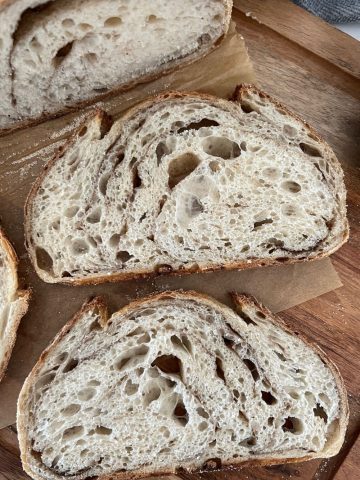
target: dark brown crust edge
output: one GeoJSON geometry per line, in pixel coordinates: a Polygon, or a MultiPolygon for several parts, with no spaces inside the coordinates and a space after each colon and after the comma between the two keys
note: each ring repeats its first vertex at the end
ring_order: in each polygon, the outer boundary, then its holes
{"type": "MultiPolygon", "coordinates": [[[[184,59],[180,59],[176,60],[167,68],[151,74],[145,75],[126,84],[115,87],[107,92],[78,102],[71,106],[68,106],[54,113],[44,113],[38,117],[27,119],[29,120],[20,121],[8,127],[0,128],[0,137],[5,136],[18,130],[37,125],[47,120],[54,119],[70,113],[75,113],[86,107],[96,106],[96,102],[104,101],[114,96],[130,90],[135,86],[145,84],[172,73],[182,68],[192,64],[204,58],[219,47],[220,47],[228,33],[230,25],[233,4],[233,0],[222,0],[224,4],[225,12],[224,16],[223,33],[209,48],[201,52],[194,52],[184,59]]],[[[16,2],[18,0],[0,0],[0,10],[2,2],[4,10],[8,5],[16,2]]]]}
{"type": "MultiPolygon", "coordinates": [[[[68,278],[54,279],[44,271],[38,268],[33,249],[30,244],[29,239],[31,232],[30,218],[32,202],[47,172],[62,155],[64,151],[74,143],[80,130],[91,118],[97,117],[99,122],[105,121],[108,117],[105,112],[97,110],[89,115],[87,119],[71,137],[62,149],[46,166],[42,174],[38,177],[30,191],[25,204],[25,229],[26,245],[30,258],[39,277],[46,282],[73,285],[94,285],[109,282],[132,280],[142,278],[154,277],[165,274],[180,275],[194,273],[211,272],[221,270],[242,270],[258,267],[300,263],[321,259],[329,256],[340,248],[349,239],[349,226],[346,216],[344,220],[343,238],[335,245],[325,252],[311,252],[302,258],[283,257],[263,259],[249,259],[222,265],[210,265],[196,268],[190,267],[179,270],[161,272],[150,270],[144,270],[136,272],[119,272],[108,275],[98,274],[83,278],[68,278]]],[[[252,85],[243,84],[237,87],[233,96],[233,101],[240,101],[243,95],[250,91],[268,99],[271,103],[287,112],[289,116],[302,123],[307,130],[328,150],[332,151],[326,142],[305,121],[268,95],[252,85]]],[[[217,97],[208,94],[173,92],[164,92],[133,107],[122,116],[122,121],[135,112],[152,103],[155,97],[159,102],[165,97],[170,98],[174,97],[183,98],[194,95],[205,100],[218,100],[217,97]]],[[[336,162],[336,168],[342,171],[340,163],[334,155],[336,162]]]]}
{"type": "MultiPolygon", "coordinates": [[[[31,293],[30,289],[25,290],[17,290],[16,294],[18,302],[20,300],[18,307],[14,313],[14,316],[12,320],[13,325],[8,334],[6,341],[7,346],[3,357],[0,361],[0,383],[4,376],[15,344],[18,327],[22,318],[28,310],[28,305],[31,293]]],[[[18,283],[17,272],[18,258],[13,247],[5,235],[4,231],[0,227],[0,245],[6,253],[8,257],[10,266],[12,271],[11,274],[17,285],[18,283]]]]}
{"type": "MultiPolygon", "coordinates": [[[[286,457],[261,458],[234,462],[222,465],[218,470],[235,470],[254,466],[258,467],[279,464],[297,463],[317,458],[324,458],[336,455],[340,449],[344,440],[349,416],[349,410],[345,386],[339,370],[320,347],[290,329],[284,321],[275,316],[252,296],[244,294],[231,293],[236,308],[245,305],[257,308],[266,315],[267,319],[291,335],[299,338],[308,346],[317,353],[325,365],[329,367],[336,381],[340,398],[339,426],[338,437],[334,448],[305,455],[301,457],[290,458],[286,457]]],[[[85,312],[91,310],[98,310],[100,317],[100,324],[104,328],[109,320],[106,306],[102,298],[98,297],[83,305],[79,312],[61,329],[52,342],[41,355],[38,361],[25,381],[19,396],[17,410],[17,424],[21,454],[21,458],[24,470],[35,480],[44,480],[44,478],[32,471],[25,421],[23,411],[26,411],[26,401],[29,390],[39,371],[45,363],[48,355],[52,350],[69,332],[72,328],[82,317],[85,312]]],[[[167,291],[152,295],[136,300],[125,306],[114,314],[123,315],[137,309],[141,305],[150,301],[154,302],[166,299],[176,299],[195,300],[207,303],[213,308],[219,309],[225,313],[232,310],[209,296],[193,291],[167,291]]],[[[140,470],[132,472],[120,472],[99,476],[97,480],[135,480],[154,475],[163,476],[182,472],[191,473],[203,472],[205,470],[189,465],[182,467],[176,467],[172,469],[153,471],[140,470]]],[[[60,475],[53,478],[64,479],[60,475]]]]}

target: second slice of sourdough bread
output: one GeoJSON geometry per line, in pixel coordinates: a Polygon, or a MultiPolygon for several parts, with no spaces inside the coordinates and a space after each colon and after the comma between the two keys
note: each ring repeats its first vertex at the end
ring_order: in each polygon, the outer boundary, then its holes
{"type": "Polygon", "coordinates": [[[141,104],[113,124],[101,111],[91,117],[65,148],[48,166],[31,191],[26,207],[26,240],[31,259],[40,277],[47,282],[87,283],[130,278],[141,274],[213,270],[219,268],[246,268],[254,266],[308,260],[328,255],[343,244],[348,235],[343,173],[333,151],[311,128],[288,110],[254,87],[244,86],[238,90],[233,102],[201,94],[168,93],[141,104]]]}
{"type": "Polygon", "coordinates": [[[130,304],[108,318],[104,304],[98,298],[88,304],[67,324],[40,358],[24,385],[19,398],[17,423],[23,465],[26,472],[35,479],[66,479],[78,480],[96,476],[102,479],[138,478],[146,475],[175,472],[180,468],[190,471],[244,464],[258,465],[291,462],[335,455],[342,445],[348,419],[348,408],[345,389],[337,369],[320,349],[307,343],[252,298],[234,294],[235,311],[208,297],[192,292],[166,292],[130,304]]]}

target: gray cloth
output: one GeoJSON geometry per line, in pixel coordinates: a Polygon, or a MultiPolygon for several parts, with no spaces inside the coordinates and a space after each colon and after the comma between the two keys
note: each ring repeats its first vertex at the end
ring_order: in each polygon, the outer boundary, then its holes
{"type": "Polygon", "coordinates": [[[360,0],[292,0],[298,5],[306,9],[310,12],[321,17],[325,20],[332,23],[344,23],[360,21],[360,0]]]}

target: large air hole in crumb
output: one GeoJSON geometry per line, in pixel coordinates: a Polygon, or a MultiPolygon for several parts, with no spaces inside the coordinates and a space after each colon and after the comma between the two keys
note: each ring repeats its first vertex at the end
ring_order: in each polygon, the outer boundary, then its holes
{"type": "Polygon", "coordinates": [[[254,381],[257,381],[260,377],[259,378],[259,373],[255,364],[249,359],[244,358],[243,361],[246,366],[249,370],[252,376],[254,381]]]}
{"type": "Polygon", "coordinates": [[[277,403],[277,399],[273,396],[271,392],[267,391],[261,391],[262,400],[267,404],[269,405],[273,405],[277,403]]]}
{"type": "Polygon", "coordinates": [[[63,373],[67,373],[73,370],[77,367],[78,363],[78,360],[73,358],[71,358],[65,365],[63,369],[63,373]]]}
{"type": "Polygon", "coordinates": [[[301,191],[301,185],[296,182],[292,181],[286,181],[282,183],[281,186],[282,189],[291,193],[297,193],[301,191]]]}
{"type": "Polygon", "coordinates": [[[295,417],[287,417],[285,420],[284,424],[282,426],[282,430],[285,432],[289,432],[293,434],[298,435],[302,433],[304,429],[303,424],[301,420],[295,417]]]}
{"type": "Polygon", "coordinates": [[[35,252],[37,264],[39,268],[40,269],[48,272],[52,272],[53,266],[53,260],[49,253],[43,248],[41,247],[36,247],[35,252]]]}
{"type": "Polygon", "coordinates": [[[219,157],[223,159],[231,159],[236,158],[241,155],[241,150],[239,145],[235,142],[225,137],[216,137],[214,136],[205,138],[202,143],[203,150],[208,154],[215,157],[219,157]]]}
{"type": "Polygon", "coordinates": [[[196,169],[200,162],[199,158],[191,152],[188,152],[171,161],[168,168],[168,173],[169,177],[168,182],[169,188],[172,189],[189,175],[196,169]]]}
{"type": "Polygon", "coordinates": [[[179,358],[173,355],[163,355],[158,357],[153,361],[151,365],[154,367],[155,366],[161,370],[162,372],[167,373],[181,375],[181,362],[179,358]]]}
{"type": "Polygon", "coordinates": [[[225,383],[225,378],[224,373],[222,360],[218,357],[216,357],[216,373],[219,378],[225,383]]]}
{"type": "Polygon", "coordinates": [[[188,423],[189,417],[188,418],[188,413],[182,400],[183,399],[178,399],[178,401],[173,412],[174,416],[182,426],[184,426],[188,423]]]}
{"type": "Polygon", "coordinates": [[[328,416],[324,408],[318,403],[317,403],[315,408],[314,409],[313,408],[314,416],[319,417],[323,419],[325,424],[326,424],[328,420],[328,416]]]}
{"type": "Polygon", "coordinates": [[[316,146],[301,142],[299,145],[302,151],[306,154],[312,157],[322,157],[322,153],[320,151],[316,146]]]}
{"type": "Polygon", "coordinates": [[[219,123],[214,120],[213,120],[205,118],[197,122],[193,122],[188,125],[183,127],[179,129],[177,133],[182,133],[185,131],[194,130],[198,130],[204,127],[208,127],[219,126],[219,123]]]}

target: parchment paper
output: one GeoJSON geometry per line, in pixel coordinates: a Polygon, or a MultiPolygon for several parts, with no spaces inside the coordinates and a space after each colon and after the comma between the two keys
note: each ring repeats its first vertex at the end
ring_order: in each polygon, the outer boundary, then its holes
{"type": "MultiPolygon", "coordinates": [[[[5,377],[0,386],[0,428],[15,423],[16,401],[22,383],[43,350],[58,331],[90,296],[103,295],[112,312],[134,299],[161,290],[183,288],[207,293],[230,305],[228,291],[250,292],[274,311],[284,310],[342,285],[329,259],[316,262],[291,266],[270,267],[240,272],[220,272],[132,281],[97,286],[77,287],[44,284],[35,274],[25,251],[23,233],[23,205],[31,185],[45,163],[79,123],[83,114],[71,114],[0,138],[0,221],[14,245],[20,258],[19,274],[24,286],[31,286],[33,292],[28,314],[22,320],[13,354],[5,377]]],[[[196,90],[216,94],[223,97],[229,97],[238,83],[254,81],[253,71],[241,36],[233,32],[221,47],[206,58],[182,70],[103,102],[102,106],[116,117],[125,109],[149,95],[164,89],[196,90]]]]}

